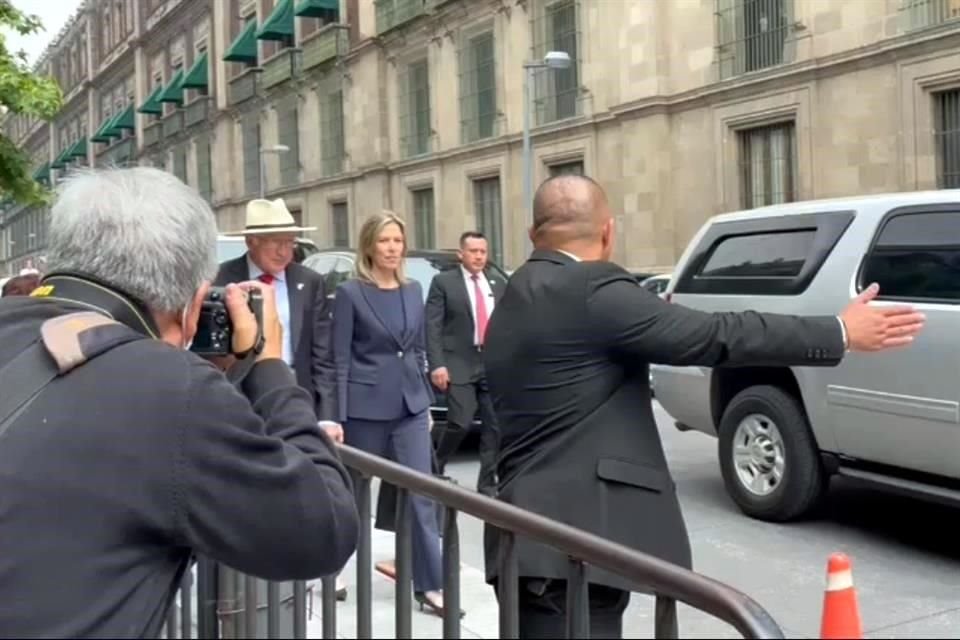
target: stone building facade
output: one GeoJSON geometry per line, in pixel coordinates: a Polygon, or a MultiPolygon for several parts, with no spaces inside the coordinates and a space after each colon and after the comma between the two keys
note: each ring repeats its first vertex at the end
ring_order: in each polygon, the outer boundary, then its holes
{"type": "MultiPolygon", "coordinates": [[[[399,211],[409,222],[415,247],[451,247],[464,229],[481,228],[491,237],[496,259],[511,268],[523,261],[528,210],[524,205],[522,137],[525,78],[530,80],[534,184],[555,172],[583,172],[603,182],[618,218],[617,260],[634,270],[669,271],[695,230],[712,214],[789,200],[957,186],[960,172],[960,0],[88,0],[39,63],[62,84],[68,101],[53,124],[8,119],[4,126],[36,158],[38,179],[56,180],[72,166],[138,163],[164,167],[194,186],[213,204],[222,230],[241,228],[245,202],[261,193],[284,198],[301,221],[318,227],[312,238],[321,246],[352,244],[363,217],[384,207],[399,211]],[[523,63],[541,61],[548,51],[565,51],[573,62],[568,69],[525,68],[523,63]]],[[[8,207],[1,216],[0,259],[11,269],[42,253],[45,232],[44,211],[8,207]]]]}

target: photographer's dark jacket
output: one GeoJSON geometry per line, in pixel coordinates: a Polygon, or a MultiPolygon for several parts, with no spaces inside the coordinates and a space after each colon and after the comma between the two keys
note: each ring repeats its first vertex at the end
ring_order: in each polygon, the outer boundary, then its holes
{"type": "MultiPolygon", "coordinates": [[[[175,589],[193,551],[247,573],[271,580],[310,579],[338,572],[355,549],[359,524],[350,482],[331,441],[317,426],[312,399],[295,381],[289,368],[278,360],[256,364],[244,381],[243,396],[214,366],[195,355],[152,339],[140,339],[115,347],[54,380],[0,438],[0,629],[5,637],[157,637],[175,589]]],[[[8,298],[0,299],[0,367],[38,338],[43,321],[87,308],[50,299],[8,298]]]]}

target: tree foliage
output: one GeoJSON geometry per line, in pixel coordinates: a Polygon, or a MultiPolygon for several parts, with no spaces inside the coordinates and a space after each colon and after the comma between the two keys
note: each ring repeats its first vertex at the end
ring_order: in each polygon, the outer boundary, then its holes
{"type": "MultiPolygon", "coordinates": [[[[0,0],[0,110],[7,117],[18,114],[50,121],[62,107],[63,97],[60,87],[52,77],[36,75],[30,67],[25,52],[10,52],[4,31],[14,31],[22,35],[28,35],[43,29],[41,22],[36,16],[27,14],[14,7],[10,0],[0,0]]],[[[48,191],[32,178],[32,158],[9,138],[7,130],[0,133],[0,194],[5,198],[10,198],[23,203],[38,203],[47,201],[48,191]]]]}

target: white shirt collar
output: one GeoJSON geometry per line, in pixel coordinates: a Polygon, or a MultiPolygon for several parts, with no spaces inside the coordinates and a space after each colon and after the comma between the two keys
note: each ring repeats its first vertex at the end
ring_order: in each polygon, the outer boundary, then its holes
{"type": "MultiPolygon", "coordinates": [[[[248,252],[246,256],[249,274],[251,279],[257,279],[260,275],[266,273],[253,262],[248,252]]],[[[285,272],[283,271],[278,274],[274,274],[273,276],[276,280],[285,281],[285,272]]]]}
{"type": "Polygon", "coordinates": [[[577,262],[581,262],[583,260],[577,256],[569,252],[563,250],[557,249],[558,252],[563,254],[569,257],[577,262]]]}

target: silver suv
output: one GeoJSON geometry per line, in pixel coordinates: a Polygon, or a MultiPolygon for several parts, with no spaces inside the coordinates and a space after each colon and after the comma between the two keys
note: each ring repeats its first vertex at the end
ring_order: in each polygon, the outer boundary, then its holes
{"type": "Polygon", "coordinates": [[[790,314],[835,314],[869,282],[880,283],[877,305],[909,302],[927,315],[925,330],[910,347],[877,354],[848,354],[837,368],[775,367],[719,368],[652,366],[658,400],[681,430],[696,430],[718,437],[719,465],[727,491],[745,514],[765,520],[786,521],[806,514],[823,498],[831,475],[851,476],[912,493],[960,504],[960,244],[960,189],[784,204],[717,216],[709,220],[691,241],[677,265],[666,296],[671,302],[706,311],[754,310],[790,314]]]}

